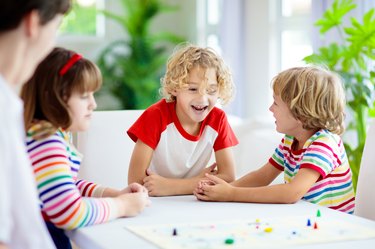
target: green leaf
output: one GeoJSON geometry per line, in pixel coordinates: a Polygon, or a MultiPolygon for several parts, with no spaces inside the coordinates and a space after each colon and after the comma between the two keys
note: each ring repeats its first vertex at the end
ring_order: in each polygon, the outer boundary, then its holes
{"type": "Polygon", "coordinates": [[[375,60],[375,24],[374,9],[370,9],[361,19],[350,18],[350,24],[346,25],[342,20],[356,5],[350,0],[335,0],[331,7],[324,13],[322,18],[317,21],[316,25],[320,27],[320,32],[325,33],[329,31],[334,27],[341,32],[341,36],[342,40],[322,47],[315,53],[304,58],[304,61],[311,64],[320,64],[327,65],[329,69],[339,73],[342,78],[347,96],[347,108],[352,118],[346,122],[346,131],[354,131],[356,141],[350,140],[344,136],[344,142],[353,176],[353,183],[356,185],[366,134],[367,120],[371,117],[375,117],[375,74],[374,70],[375,60]]]}
{"type": "Polygon", "coordinates": [[[160,86],[160,79],[164,72],[167,58],[171,51],[170,45],[174,45],[184,40],[184,38],[168,32],[162,31],[155,33],[150,33],[150,26],[155,17],[166,12],[177,11],[177,6],[165,5],[163,0],[121,0],[123,11],[122,15],[115,14],[110,12],[105,12],[106,16],[121,24],[128,36],[122,39],[111,43],[100,53],[98,60],[98,65],[102,72],[104,80],[103,89],[112,93],[121,103],[123,109],[144,109],[156,101],[159,97],[158,90],[160,86]]]}
{"type": "Polygon", "coordinates": [[[331,7],[324,12],[323,16],[324,17],[320,19],[314,24],[319,27],[320,27],[320,33],[324,34],[325,33],[331,29],[331,28],[336,27],[342,24],[342,18],[350,11],[356,7],[356,5],[351,1],[353,0],[335,0],[331,7]]]}

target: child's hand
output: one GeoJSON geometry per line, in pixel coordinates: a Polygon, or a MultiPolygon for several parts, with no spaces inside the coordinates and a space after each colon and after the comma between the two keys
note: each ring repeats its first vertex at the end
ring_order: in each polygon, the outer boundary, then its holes
{"type": "Polygon", "coordinates": [[[207,174],[206,173],[207,180],[202,180],[198,186],[199,190],[195,189],[194,194],[197,198],[198,199],[204,201],[231,201],[232,195],[232,191],[233,187],[228,183],[221,179],[213,175],[207,174]]]}
{"type": "Polygon", "coordinates": [[[148,193],[148,191],[145,187],[140,184],[136,183],[132,183],[130,184],[125,188],[119,192],[119,194],[132,193],[136,193],[140,192],[141,194],[141,192],[148,193]]]}
{"type": "Polygon", "coordinates": [[[203,179],[199,181],[196,188],[195,187],[194,194],[195,192],[198,193],[203,194],[203,186],[207,185],[211,185],[212,186],[216,184],[212,181],[208,179],[203,179]]]}
{"type": "Polygon", "coordinates": [[[168,183],[167,179],[147,169],[146,174],[147,172],[147,176],[143,179],[144,185],[147,189],[150,196],[164,196],[169,194],[169,191],[171,187],[168,183]]]}
{"type": "Polygon", "coordinates": [[[217,174],[217,170],[216,166],[217,166],[216,162],[214,163],[208,167],[203,169],[199,175],[196,177],[203,178],[204,178],[206,174],[216,175],[217,174]]]}
{"type": "Polygon", "coordinates": [[[136,193],[128,193],[120,195],[119,196],[115,198],[115,200],[118,204],[120,217],[130,217],[135,216],[142,212],[145,207],[150,205],[152,201],[150,201],[147,193],[143,192],[138,192],[136,193]]]}

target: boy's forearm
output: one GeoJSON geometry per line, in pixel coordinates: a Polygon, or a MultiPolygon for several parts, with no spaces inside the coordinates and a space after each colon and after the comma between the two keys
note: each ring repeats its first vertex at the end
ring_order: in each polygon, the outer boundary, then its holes
{"type": "Polygon", "coordinates": [[[143,179],[147,176],[146,174],[140,175],[136,175],[133,173],[129,173],[128,178],[128,184],[134,183],[138,183],[142,185],[143,185],[144,181],[143,183],[143,179]]]}
{"type": "Polygon", "coordinates": [[[295,191],[291,191],[289,184],[278,184],[276,185],[267,186],[261,187],[235,187],[232,194],[233,198],[231,201],[240,202],[268,203],[280,203],[289,204],[297,202],[301,197],[299,193],[295,191]]]}
{"type": "MultiPolygon", "coordinates": [[[[170,185],[172,186],[170,189],[170,195],[181,195],[192,194],[195,189],[197,186],[199,181],[203,179],[204,178],[198,177],[191,177],[193,178],[181,179],[168,179],[169,182],[170,180],[170,185]]],[[[230,182],[234,180],[234,175],[233,177],[223,174],[217,174],[216,176],[226,181],[226,182],[230,182]]]]}
{"type": "Polygon", "coordinates": [[[198,183],[200,179],[201,178],[191,178],[183,179],[167,178],[168,182],[171,187],[167,190],[168,195],[187,195],[192,194],[198,183]]]}
{"type": "Polygon", "coordinates": [[[235,179],[234,173],[233,175],[223,174],[216,174],[218,175],[214,175],[217,176],[219,178],[220,178],[229,183],[234,181],[235,179]]]}

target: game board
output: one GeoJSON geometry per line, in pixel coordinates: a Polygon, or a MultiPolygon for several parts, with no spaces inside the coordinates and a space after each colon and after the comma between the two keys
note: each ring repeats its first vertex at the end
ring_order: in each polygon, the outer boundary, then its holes
{"type": "Polygon", "coordinates": [[[127,226],[126,228],[139,236],[161,248],[173,249],[192,248],[196,249],[201,248],[213,248],[217,249],[224,248],[257,248],[268,247],[283,248],[294,245],[321,243],[371,238],[375,237],[375,229],[370,228],[362,225],[356,225],[340,220],[321,217],[303,217],[289,216],[285,217],[264,219],[244,220],[219,221],[211,223],[171,224],[151,225],[139,225],[127,226]]]}

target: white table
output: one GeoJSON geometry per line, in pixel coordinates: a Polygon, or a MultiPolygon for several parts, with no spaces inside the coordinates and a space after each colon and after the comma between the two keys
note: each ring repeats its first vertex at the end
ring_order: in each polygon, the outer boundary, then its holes
{"type": "MultiPolygon", "coordinates": [[[[295,204],[266,204],[205,202],[197,201],[195,197],[191,195],[185,196],[159,197],[151,197],[152,205],[148,207],[138,217],[120,219],[104,224],[83,228],[69,232],[69,237],[82,249],[88,248],[92,249],[105,248],[115,249],[119,248],[156,249],[156,246],[141,238],[126,229],[125,226],[130,225],[143,225],[173,223],[202,222],[210,222],[222,220],[237,219],[254,219],[262,217],[279,217],[287,214],[300,216],[305,215],[309,215],[319,209],[322,211],[322,217],[332,217],[340,219],[344,219],[355,224],[362,224],[375,229],[375,222],[352,215],[350,215],[302,201],[295,204]]],[[[297,246],[300,248],[361,248],[375,248],[375,238],[364,240],[345,241],[332,243],[297,246]]]]}

